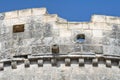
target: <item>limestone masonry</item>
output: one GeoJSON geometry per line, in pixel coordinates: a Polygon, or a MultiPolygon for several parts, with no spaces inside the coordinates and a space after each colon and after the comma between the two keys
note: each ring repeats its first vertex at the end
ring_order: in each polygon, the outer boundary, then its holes
{"type": "Polygon", "coordinates": [[[120,17],[107,16],[103,15],[93,15],[90,22],[70,22],[66,20],[61,18],[56,14],[48,14],[46,8],[34,8],[30,9],[26,9],[22,10],[0,13],[0,80],[120,80],[120,17]]]}

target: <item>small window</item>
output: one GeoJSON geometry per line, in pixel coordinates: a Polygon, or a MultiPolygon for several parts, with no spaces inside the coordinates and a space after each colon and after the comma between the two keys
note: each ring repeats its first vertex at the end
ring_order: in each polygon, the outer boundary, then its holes
{"type": "Polygon", "coordinates": [[[52,53],[56,53],[55,54],[59,53],[59,46],[57,44],[53,44],[55,45],[52,45],[52,53]]]}
{"type": "Polygon", "coordinates": [[[24,32],[24,24],[19,24],[21,25],[14,25],[13,28],[13,33],[24,32]]]}
{"type": "Polygon", "coordinates": [[[84,42],[85,38],[85,35],[83,34],[78,34],[76,37],[77,42],[81,42],[79,43],[84,42]]]}

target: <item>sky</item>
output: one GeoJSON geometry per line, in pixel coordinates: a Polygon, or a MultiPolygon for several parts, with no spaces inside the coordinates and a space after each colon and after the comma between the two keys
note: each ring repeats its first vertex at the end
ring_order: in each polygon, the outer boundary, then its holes
{"type": "Polygon", "coordinates": [[[90,19],[93,14],[104,15],[112,16],[116,16],[120,17],[120,0],[0,0],[0,12],[6,12],[15,10],[19,10],[29,8],[37,8],[46,7],[48,11],[49,14],[58,14],[59,17],[60,15],[60,17],[65,19],[69,21],[79,21],[77,22],[84,21],[90,21],[90,19]]]}

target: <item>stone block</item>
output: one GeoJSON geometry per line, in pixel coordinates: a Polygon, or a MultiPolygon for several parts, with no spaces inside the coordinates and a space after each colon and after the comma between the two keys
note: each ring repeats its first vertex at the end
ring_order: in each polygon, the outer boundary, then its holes
{"type": "Polygon", "coordinates": [[[106,60],[106,67],[111,67],[111,60],[106,60]]]}
{"type": "Polygon", "coordinates": [[[102,42],[103,45],[110,45],[110,38],[106,37],[103,37],[102,42]]]}
{"type": "Polygon", "coordinates": [[[10,12],[6,12],[5,15],[5,19],[16,18],[18,17],[18,11],[12,11],[10,12]]]}
{"type": "Polygon", "coordinates": [[[30,66],[30,62],[27,58],[26,60],[25,58],[24,63],[25,68],[31,67],[30,66]]]}
{"type": "Polygon", "coordinates": [[[10,32],[10,28],[8,27],[0,27],[0,34],[6,34],[10,32]]]}
{"type": "Polygon", "coordinates": [[[71,64],[71,60],[69,58],[65,58],[65,66],[70,66],[71,64]]]}
{"type": "Polygon", "coordinates": [[[44,37],[51,37],[52,35],[52,26],[49,24],[45,24],[44,27],[45,25],[45,29],[43,35],[44,33],[44,37]]]}
{"type": "Polygon", "coordinates": [[[57,22],[53,24],[53,29],[58,29],[62,30],[63,29],[67,29],[68,28],[68,24],[66,23],[57,23],[57,22]]]}
{"type": "Polygon", "coordinates": [[[62,29],[58,32],[60,32],[60,37],[71,37],[71,31],[66,29],[62,29]]]}
{"type": "Polygon", "coordinates": [[[116,34],[116,38],[120,40],[120,33],[118,31],[116,34]]]}
{"type": "Polygon", "coordinates": [[[4,70],[4,63],[0,63],[0,71],[4,70]]]}
{"type": "Polygon", "coordinates": [[[89,31],[90,27],[89,23],[85,22],[87,23],[82,23],[82,29],[88,29],[89,31]]]}
{"type": "Polygon", "coordinates": [[[106,16],[106,22],[109,23],[119,24],[120,22],[119,18],[117,17],[110,16],[106,16]]]}
{"type": "Polygon", "coordinates": [[[52,66],[56,66],[57,64],[57,60],[55,59],[51,59],[51,62],[52,66]]]}
{"type": "Polygon", "coordinates": [[[60,36],[60,30],[56,29],[53,29],[52,32],[52,36],[55,37],[60,36]]]}
{"type": "Polygon", "coordinates": [[[102,30],[93,30],[93,37],[102,37],[103,35],[103,34],[102,30]]]}
{"type": "Polygon", "coordinates": [[[32,13],[31,9],[23,9],[25,10],[20,10],[18,11],[19,17],[31,16],[32,15],[31,11],[32,13]]]}
{"type": "Polygon", "coordinates": [[[98,59],[96,58],[92,60],[93,67],[94,66],[98,66],[98,59]]]}
{"type": "Polygon", "coordinates": [[[37,47],[32,47],[32,54],[36,54],[45,53],[50,53],[50,47],[48,46],[35,46],[37,47]]]}
{"type": "MultiPolygon", "coordinates": [[[[68,23],[68,29],[73,29],[71,30],[76,29],[78,30],[79,29],[83,29],[83,23],[74,23],[70,22],[72,23],[68,23]]],[[[84,23],[84,28],[88,28],[88,27],[87,23],[86,26],[84,23]]]]}
{"type": "Polygon", "coordinates": [[[89,23],[90,29],[93,30],[104,30],[104,26],[106,26],[106,23],[89,23]]]}
{"type": "Polygon", "coordinates": [[[12,63],[11,61],[11,65],[12,69],[16,69],[17,67],[17,62],[13,61],[12,63]]]}
{"type": "Polygon", "coordinates": [[[60,45],[60,54],[68,54],[72,52],[73,52],[73,45],[60,45]]]}
{"type": "Polygon", "coordinates": [[[83,51],[88,52],[101,53],[103,53],[103,47],[101,46],[93,46],[87,45],[83,45],[83,51]]]}
{"type": "MultiPolygon", "coordinates": [[[[102,44],[103,42],[103,38],[105,37],[92,37],[91,39],[91,43],[94,44],[102,44]]],[[[104,41],[104,43],[105,43],[105,42],[104,41]]]]}
{"type": "Polygon", "coordinates": [[[84,66],[85,62],[84,64],[84,58],[81,58],[77,61],[79,62],[79,66],[84,66]]]}
{"type": "Polygon", "coordinates": [[[119,49],[120,47],[119,46],[115,46],[111,45],[109,46],[103,46],[103,50],[104,54],[111,55],[120,55],[120,50],[119,49]]]}
{"type": "Polygon", "coordinates": [[[57,21],[57,17],[59,17],[55,14],[51,14],[53,15],[46,15],[43,17],[43,21],[46,22],[53,22],[57,21]]]}
{"type": "Polygon", "coordinates": [[[81,51],[82,45],[80,44],[75,44],[74,46],[74,50],[72,51],[77,52],[81,52],[82,50],[81,51]]]}
{"type": "Polygon", "coordinates": [[[41,41],[46,45],[51,45],[53,40],[53,37],[46,37],[41,41]]]}
{"type": "Polygon", "coordinates": [[[31,51],[32,53],[31,47],[17,47],[12,49],[12,53],[16,55],[24,55],[31,54],[31,51]]]}
{"type": "Polygon", "coordinates": [[[33,8],[32,11],[32,15],[43,15],[47,13],[47,12],[46,8],[33,8]]]}
{"type": "Polygon", "coordinates": [[[91,19],[92,22],[106,22],[106,17],[103,15],[93,15],[91,19]]]}
{"type": "Polygon", "coordinates": [[[0,60],[3,59],[7,59],[12,58],[12,54],[9,53],[11,53],[11,49],[5,49],[2,51],[0,51],[0,60]]]}
{"type": "Polygon", "coordinates": [[[41,59],[39,60],[38,61],[38,67],[44,66],[43,65],[43,60],[41,59]]]}

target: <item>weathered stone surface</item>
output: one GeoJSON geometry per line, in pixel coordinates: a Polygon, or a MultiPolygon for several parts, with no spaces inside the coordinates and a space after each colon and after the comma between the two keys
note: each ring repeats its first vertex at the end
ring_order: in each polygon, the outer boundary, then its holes
{"type": "Polygon", "coordinates": [[[0,73],[0,80],[6,80],[10,79],[15,80],[23,80],[21,79],[30,80],[42,80],[40,79],[49,80],[47,79],[52,80],[78,80],[82,79],[83,80],[119,80],[120,76],[119,78],[120,71],[119,68],[114,67],[110,68],[107,68],[101,65],[99,68],[90,66],[91,65],[86,65],[86,67],[81,67],[80,69],[80,67],[75,65],[71,65],[71,67],[66,67],[63,65],[60,67],[52,67],[46,64],[44,67],[39,67],[38,69],[37,65],[32,65],[32,66],[28,68],[23,68],[22,66],[24,65],[19,65],[17,69],[13,70],[9,68],[5,68],[5,70],[1,72],[0,73]]]}
{"type": "Polygon", "coordinates": [[[92,22],[67,22],[63,20],[64,23],[58,21],[56,23],[54,19],[57,18],[57,15],[50,15],[46,13],[46,9],[45,8],[39,9],[40,8],[36,8],[34,9],[28,9],[17,11],[15,11],[5,13],[1,13],[1,16],[6,17],[4,20],[4,18],[0,19],[2,20],[0,26],[1,24],[0,31],[0,43],[2,48],[0,48],[1,52],[5,51],[5,50],[9,49],[13,50],[11,52],[15,54],[19,54],[36,53],[46,53],[50,52],[50,48],[46,50],[41,49],[40,51],[35,49],[34,48],[35,47],[39,45],[40,46],[41,46],[45,45],[50,46],[53,44],[65,45],[62,47],[61,45],[60,50],[60,52],[63,53],[75,52],[88,51],[86,52],[92,51],[98,53],[104,53],[102,54],[109,53],[104,49],[106,48],[102,49],[102,46],[114,46],[116,47],[112,49],[107,47],[108,51],[112,51],[108,54],[120,54],[119,49],[118,51],[119,45],[119,36],[120,26],[116,20],[118,21],[118,18],[114,17],[108,17],[104,16],[96,15],[92,17],[92,22]],[[18,24],[23,24],[25,25],[24,32],[17,33],[13,33],[13,25],[17,25],[18,24]],[[83,43],[79,44],[76,39],[76,35],[78,35],[79,34],[85,34],[85,39],[83,43]],[[78,46],[74,46],[77,44],[81,46],[78,49],[78,46]],[[32,48],[32,47],[30,49],[29,46],[35,46],[32,48]],[[9,16],[13,14],[16,14],[13,16],[9,16]],[[29,48],[29,50],[27,53],[27,51],[28,49],[25,48],[29,48]],[[85,47],[85,45],[88,46],[90,47],[85,47]],[[18,16],[17,12],[20,14],[18,16]],[[109,22],[107,21],[112,20],[109,22]],[[35,13],[38,12],[40,13],[35,13]],[[45,14],[47,15],[42,15],[45,14]],[[12,19],[7,19],[10,18],[12,19]],[[50,20],[51,17],[51,22],[50,20]],[[89,46],[92,45],[91,47],[89,46]],[[21,48],[23,47],[24,49],[21,48]],[[14,16],[14,20],[13,18],[14,16]],[[98,19],[99,17],[99,21],[98,19]]]}
{"type": "Polygon", "coordinates": [[[83,51],[88,52],[101,53],[103,53],[103,47],[101,46],[95,46],[83,45],[83,51]]]}
{"type": "Polygon", "coordinates": [[[35,8],[31,9],[27,9],[8,12],[2,13],[0,13],[0,61],[6,59],[11,59],[7,61],[4,61],[4,64],[0,62],[0,70],[4,70],[5,71],[0,71],[0,80],[119,80],[120,78],[120,71],[118,67],[119,66],[120,68],[120,64],[119,57],[114,60],[115,61],[109,61],[111,60],[102,57],[104,62],[104,66],[103,64],[99,64],[99,60],[98,55],[108,55],[108,56],[112,55],[113,57],[118,56],[120,56],[120,18],[118,17],[109,16],[101,15],[96,15],[92,16],[92,18],[90,22],[68,22],[67,20],[60,18],[55,14],[48,14],[46,8],[35,8]],[[24,27],[23,32],[16,32],[15,34],[13,26],[16,25],[22,25],[20,24],[24,25],[24,27]],[[56,45],[55,44],[59,46],[58,48],[59,52],[60,53],[52,55],[52,45],[56,45]],[[84,35],[84,37],[77,38],[77,37],[80,33],[84,35]],[[17,65],[16,59],[21,58],[21,63],[20,61],[17,65]],[[36,58],[29,58],[27,57],[32,55],[36,58]],[[32,59],[33,63],[37,63],[37,65],[31,64],[32,59]],[[14,57],[14,61],[10,62],[13,58],[14,57]],[[91,55],[94,54],[98,56],[91,55]],[[52,65],[47,63],[52,63],[52,65]],[[114,64],[116,66],[111,66],[114,64]],[[12,67],[7,67],[10,65],[12,67]],[[58,56],[61,55],[62,57],[58,56]],[[88,55],[85,54],[90,54],[88,55]],[[48,57],[45,56],[50,56],[48,57]]]}

